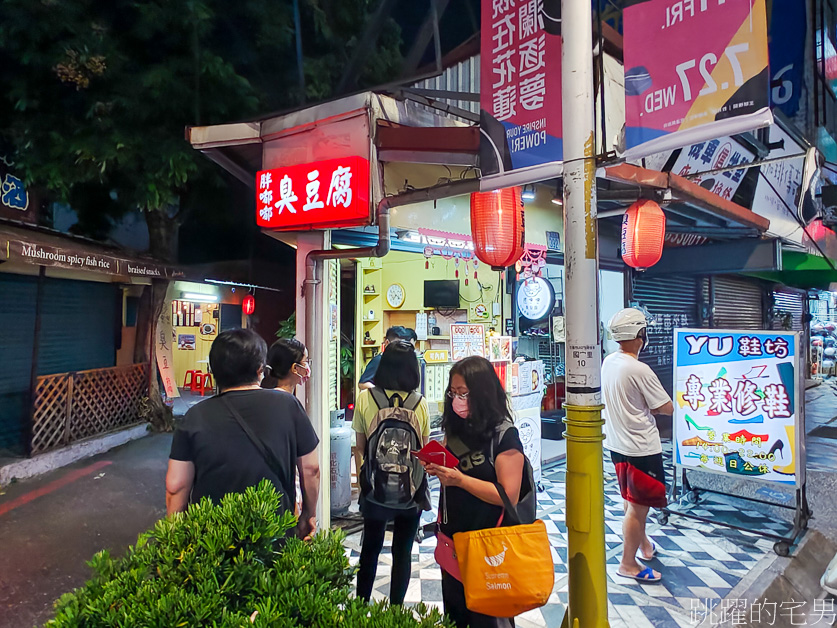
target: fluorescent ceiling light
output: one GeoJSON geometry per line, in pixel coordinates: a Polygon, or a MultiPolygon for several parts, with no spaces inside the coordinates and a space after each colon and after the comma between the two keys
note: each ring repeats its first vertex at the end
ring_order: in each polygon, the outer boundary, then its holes
{"type": "Polygon", "coordinates": [[[220,298],[216,295],[211,294],[193,293],[182,293],[182,300],[190,301],[207,302],[217,302],[220,298]]]}
{"type": "Polygon", "coordinates": [[[535,200],[536,196],[535,189],[534,185],[524,185],[521,195],[521,199],[525,201],[530,201],[535,200]]]}

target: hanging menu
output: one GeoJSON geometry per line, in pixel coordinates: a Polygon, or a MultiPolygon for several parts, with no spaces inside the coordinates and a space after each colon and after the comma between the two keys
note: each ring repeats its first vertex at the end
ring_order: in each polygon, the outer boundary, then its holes
{"type": "Polygon", "coordinates": [[[463,324],[451,324],[450,328],[451,342],[451,357],[453,361],[458,361],[466,357],[475,356],[485,357],[485,340],[486,336],[485,325],[481,324],[463,324]]]}

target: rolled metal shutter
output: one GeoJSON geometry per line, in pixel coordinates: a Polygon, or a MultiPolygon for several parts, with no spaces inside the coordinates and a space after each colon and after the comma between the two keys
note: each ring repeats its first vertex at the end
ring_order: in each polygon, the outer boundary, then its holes
{"type": "Polygon", "coordinates": [[[648,364],[657,375],[665,388],[671,396],[673,379],[673,330],[678,327],[699,327],[701,322],[699,318],[699,305],[703,282],[701,278],[690,276],[648,277],[635,273],[632,276],[632,286],[631,303],[644,307],[654,318],[654,324],[648,327],[648,345],[640,354],[640,360],[648,364]]]}
{"type": "Polygon", "coordinates": [[[773,292],[774,307],[777,315],[774,316],[772,328],[775,330],[783,330],[783,316],[779,315],[781,313],[788,313],[791,317],[791,330],[796,331],[804,331],[803,315],[805,311],[805,293],[802,291],[798,291],[787,289],[782,289],[773,292]]]}
{"type": "Polygon", "coordinates": [[[764,294],[763,285],[759,280],[730,276],[714,276],[710,279],[713,309],[712,326],[716,328],[727,329],[764,329],[764,294]]]}
{"type": "Polygon", "coordinates": [[[0,278],[0,343],[2,354],[0,361],[0,452],[10,452],[16,455],[24,452],[24,422],[29,410],[30,386],[35,320],[35,307],[37,288],[37,277],[1,273],[0,278]]]}

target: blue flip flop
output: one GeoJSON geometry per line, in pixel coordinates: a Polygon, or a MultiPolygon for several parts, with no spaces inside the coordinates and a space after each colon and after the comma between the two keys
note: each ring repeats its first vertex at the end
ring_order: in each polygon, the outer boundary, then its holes
{"type": "Polygon", "coordinates": [[[635,575],[624,574],[618,571],[615,574],[621,577],[633,579],[642,582],[647,582],[652,583],[661,581],[661,576],[655,578],[653,571],[650,567],[647,567],[635,575]]]}

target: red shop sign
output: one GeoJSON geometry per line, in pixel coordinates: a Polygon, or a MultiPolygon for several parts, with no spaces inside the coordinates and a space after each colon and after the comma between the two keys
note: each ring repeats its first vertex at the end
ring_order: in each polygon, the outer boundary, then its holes
{"type": "Polygon", "coordinates": [[[256,222],[261,227],[278,230],[296,230],[307,227],[324,228],[368,225],[371,221],[369,202],[369,164],[367,159],[357,156],[278,168],[259,172],[256,176],[256,222]]]}

